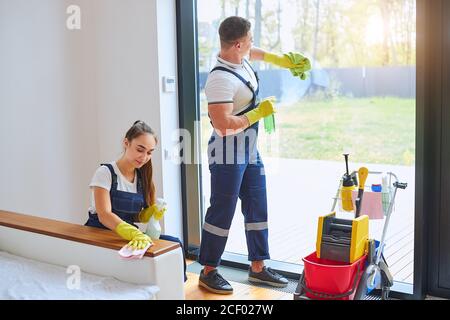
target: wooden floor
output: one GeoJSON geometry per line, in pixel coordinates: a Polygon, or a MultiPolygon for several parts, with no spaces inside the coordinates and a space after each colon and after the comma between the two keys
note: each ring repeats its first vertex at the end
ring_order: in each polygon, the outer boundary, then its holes
{"type": "MultiPolygon", "coordinates": [[[[230,295],[222,295],[211,293],[204,289],[198,286],[198,279],[199,275],[194,273],[187,273],[188,279],[185,285],[185,299],[188,300],[292,300],[293,298],[292,294],[264,288],[256,287],[235,282],[230,282],[234,290],[234,293],[230,295]]],[[[194,261],[188,261],[188,264],[192,263],[194,261]]]]}

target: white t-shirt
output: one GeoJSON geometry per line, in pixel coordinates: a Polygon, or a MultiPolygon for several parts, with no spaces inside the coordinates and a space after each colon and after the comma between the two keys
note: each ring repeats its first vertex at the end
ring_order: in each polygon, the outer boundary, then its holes
{"type": "MultiPolygon", "coordinates": [[[[89,212],[96,213],[95,205],[95,201],[93,187],[100,187],[109,191],[110,191],[112,182],[112,178],[110,170],[105,166],[101,166],[96,170],[89,186],[91,189],[91,207],[89,208],[89,212]]],[[[137,172],[135,172],[135,176],[132,183],[127,180],[122,174],[119,169],[115,161],[110,162],[117,176],[117,190],[122,191],[133,193],[137,193],[137,172]]]]}
{"type": "MultiPolygon", "coordinates": [[[[232,115],[236,115],[248,108],[252,100],[253,95],[249,88],[238,78],[234,75],[228,72],[220,70],[216,70],[208,75],[208,78],[205,87],[205,94],[209,105],[232,103],[234,104],[232,115]]],[[[241,64],[234,64],[223,59],[218,56],[216,67],[224,67],[242,76],[246,80],[251,82],[255,91],[257,90],[258,84],[255,74],[246,61],[241,64]]]]}

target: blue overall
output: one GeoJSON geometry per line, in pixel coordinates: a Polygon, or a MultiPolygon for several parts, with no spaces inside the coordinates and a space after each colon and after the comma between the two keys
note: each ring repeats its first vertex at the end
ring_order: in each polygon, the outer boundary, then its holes
{"type": "MultiPolygon", "coordinates": [[[[102,164],[110,170],[112,178],[112,182],[110,191],[110,195],[112,210],[119,218],[133,226],[137,227],[134,223],[137,215],[142,209],[148,207],[143,192],[141,172],[137,169],[137,193],[132,193],[118,190],[117,176],[111,164],[102,164]]],[[[98,215],[89,212],[89,216],[88,220],[84,226],[88,226],[107,229],[99,220],[98,215]]],[[[166,235],[161,235],[160,239],[179,243],[182,248],[182,243],[178,238],[166,235]]],[[[185,281],[187,280],[186,273],[186,264],[184,256],[184,250],[182,249],[183,254],[184,268],[185,273],[184,277],[185,281]]]]}
{"type": "MultiPolygon", "coordinates": [[[[209,163],[209,168],[211,175],[211,189],[210,206],[207,211],[203,225],[199,259],[200,264],[214,267],[218,266],[226,245],[238,198],[241,200],[241,209],[244,216],[246,237],[249,261],[269,260],[267,210],[266,181],[263,162],[257,149],[258,122],[237,135],[221,137],[214,133],[209,141],[208,151],[209,163]]],[[[231,73],[241,80],[251,91],[253,96],[251,103],[247,109],[237,115],[242,115],[258,106],[257,98],[259,90],[259,81],[255,72],[258,83],[258,89],[254,89],[250,82],[231,70],[223,67],[216,67],[210,72],[222,71],[231,73]]]]}

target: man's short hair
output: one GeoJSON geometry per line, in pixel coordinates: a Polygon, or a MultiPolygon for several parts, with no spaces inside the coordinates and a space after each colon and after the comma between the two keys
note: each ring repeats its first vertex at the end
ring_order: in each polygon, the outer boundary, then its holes
{"type": "Polygon", "coordinates": [[[251,28],[251,22],[244,18],[236,16],[232,16],[227,18],[220,24],[219,31],[220,38],[222,47],[230,47],[234,42],[243,37],[247,36],[247,35],[251,28]]]}

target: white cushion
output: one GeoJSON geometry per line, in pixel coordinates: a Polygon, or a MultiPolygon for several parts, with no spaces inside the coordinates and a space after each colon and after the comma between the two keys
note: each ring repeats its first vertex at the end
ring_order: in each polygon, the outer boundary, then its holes
{"type": "Polygon", "coordinates": [[[21,299],[32,300],[45,300],[49,299],[54,300],[72,300],[95,299],[106,300],[113,299],[140,300],[155,299],[156,294],[159,290],[158,286],[150,285],[138,285],[120,281],[114,278],[95,275],[86,273],[81,270],[80,285],[80,289],[69,289],[66,283],[73,284],[70,279],[74,274],[68,273],[65,267],[44,263],[10,254],[0,250],[0,299],[15,300],[21,299]]]}

